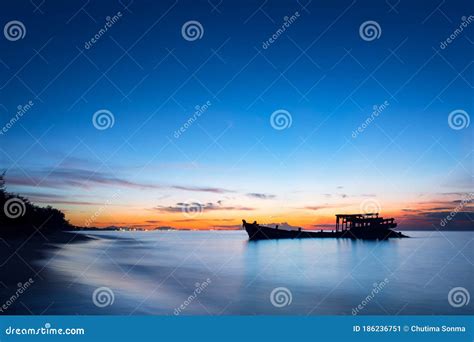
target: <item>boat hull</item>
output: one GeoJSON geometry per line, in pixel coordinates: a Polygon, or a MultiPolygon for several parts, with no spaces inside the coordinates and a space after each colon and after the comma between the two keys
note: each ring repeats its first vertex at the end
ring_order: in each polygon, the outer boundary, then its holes
{"type": "Polygon", "coordinates": [[[365,230],[349,230],[336,232],[322,231],[318,232],[316,231],[294,230],[287,230],[262,226],[255,223],[251,224],[244,222],[243,225],[249,236],[249,240],[285,239],[316,238],[342,238],[359,239],[382,240],[390,238],[397,238],[408,237],[403,234],[389,229],[371,230],[373,231],[365,230]]]}

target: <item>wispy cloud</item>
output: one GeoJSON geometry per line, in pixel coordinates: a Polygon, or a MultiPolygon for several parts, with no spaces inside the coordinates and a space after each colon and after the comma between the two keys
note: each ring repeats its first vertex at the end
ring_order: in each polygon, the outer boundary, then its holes
{"type": "Polygon", "coordinates": [[[172,213],[185,212],[190,208],[201,208],[203,212],[208,211],[248,211],[255,210],[255,208],[246,207],[238,206],[227,206],[222,204],[222,201],[219,201],[215,203],[210,202],[206,203],[192,202],[194,203],[186,203],[180,202],[175,204],[171,206],[157,206],[153,209],[160,212],[172,213]]]}
{"type": "MultiPolygon", "coordinates": [[[[38,204],[52,204],[75,205],[85,205],[90,206],[99,205],[103,205],[103,202],[99,201],[91,201],[83,200],[71,199],[69,195],[41,192],[22,192],[21,195],[26,197],[32,202],[38,204]]],[[[75,198],[83,198],[79,195],[76,195],[75,198]]]]}
{"type": "Polygon", "coordinates": [[[232,193],[236,191],[222,188],[210,187],[200,187],[188,186],[174,185],[170,187],[178,190],[190,191],[199,192],[207,192],[220,194],[227,193],[232,193]]]}
{"type": "Polygon", "coordinates": [[[304,209],[316,211],[328,208],[327,206],[307,206],[301,209],[304,209]]]}
{"type": "Polygon", "coordinates": [[[50,204],[69,205],[76,205],[95,206],[99,206],[105,204],[102,202],[82,201],[66,200],[33,200],[35,199],[31,200],[36,203],[45,204],[50,204]]]}
{"type": "Polygon", "coordinates": [[[195,192],[203,192],[220,194],[227,193],[232,193],[236,191],[217,187],[203,186],[190,186],[178,184],[174,185],[168,185],[149,183],[144,183],[131,181],[121,177],[116,177],[110,173],[74,168],[59,168],[52,170],[42,170],[30,172],[28,176],[21,174],[7,174],[6,178],[9,185],[38,187],[58,189],[71,187],[88,189],[100,186],[105,186],[140,189],[170,189],[195,192]]]}
{"type": "Polygon", "coordinates": [[[376,195],[374,194],[356,194],[338,193],[333,194],[329,193],[325,193],[321,195],[325,196],[327,198],[339,197],[344,199],[349,198],[370,197],[376,197],[376,195]]]}
{"type": "Polygon", "coordinates": [[[28,176],[22,175],[15,175],[7,174],[6,179],[8,184],[13,185],[28,186],[48,188],[62,188],[71,187],[86,188],[86,189],[100,185],[118,186],[136,188],[161,188],[163,187],[152,184],[142,184],[119,178],[107,173],[83,169],[65,168],[59,168],[52,170],[45,170],[30,172],[28,176]]]}
{"type": "Polygon", "coordinates": [[[298,209],[308,210],[319,211],[317,210],[329,209],[347,207],[353,205],[351,204],[346,203],[344,204],[331,204],[313,205],[309,205],[298,209]]]}
{"type": "Polygon", "coordinates": [[[458,211],[454,215],[452,211],[446,211],[426,212],[422,211],[422,212],[409,213],[403,217],[403,224],[399,226],[401,229],[406,228],[411,228],[432,229],[434,228],[442,230],[474,230],[474,211],[458,211]],[[440,225],[443,220],[447,222],[444,226],[440,225]],[[449,221],[446,217],[450,217],[449,221]]]}
{"type": "Polygon", "coordinates": [[[412,213],[421,212],[421,210],[417,209],[404,208],[400,210],[403,212],[407,212],[412,213]]]}
{"type": "Polygon", "coordinates": [[[276,198],[276,195],[263,193],[248,193],[247,196],[260,199],[272,199],[276,198]]]}
{"type": "MultiPolygon", "coordinates": [[[[420,228],[432,229],[434,228],[446,230],[474,230],[474,205],[472,202],[472,197],[465,196],[463,199],[458,199],[447,201],[439,201],[420,203],[413,206],[417,209],[405,208],[400,211],[404,214],[402,218],[404,222],[404,226],[408,227],[412,226],[420,228]],[[445,224],[441,225],[441,221],[445,221],[445,224]]],[[[450,196],[467,195],[464,193],[450,193],[450,196]]]]}

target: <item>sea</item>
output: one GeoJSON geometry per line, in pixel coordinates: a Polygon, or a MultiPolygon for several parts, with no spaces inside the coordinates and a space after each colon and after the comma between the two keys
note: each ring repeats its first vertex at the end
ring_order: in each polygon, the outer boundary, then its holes
{"type": "Polygon", "coordinates": [[[442,315],[474,314],[474,232],[406,231],[410,238],[381,241],[368,241],[330,238],[316,239],[249,241],[245,231],[137,231],[133,232],[111,231],[81,233],[91,237],[89,241],[58,245],[48,253],[46,257],[36,262],[41,269],[41,277],[20,299],[32,314],[159,315],[442,315]]]}

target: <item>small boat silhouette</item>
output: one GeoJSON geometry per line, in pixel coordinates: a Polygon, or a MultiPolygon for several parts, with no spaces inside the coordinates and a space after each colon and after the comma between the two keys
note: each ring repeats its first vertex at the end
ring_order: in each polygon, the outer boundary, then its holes
{"type": "Polygon", "coordinates": [[[391,230],[397,227],[394,218],[386,219],[379,217],[379,213],[369,213],[367,214],[336,214],[336,225],[335,230],[329,231],[322,231],[303,230],[299,227],[297,230],[279,229],[278,224],[275,228],[259,225],[256,221],[249,223],[242,219],[243,225],[249,236],[249,240],[276,239],[313,238],[340,238],[363,239],[369,239],[384,240],[390,238],[400,238],[409,237],[399,232],[391,230]]]}

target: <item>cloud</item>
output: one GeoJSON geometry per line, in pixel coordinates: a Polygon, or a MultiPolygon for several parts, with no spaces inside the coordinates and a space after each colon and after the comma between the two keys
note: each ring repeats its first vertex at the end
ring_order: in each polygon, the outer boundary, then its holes
{"type": "Polygon", "coordinates": [[[43,170],[30,172],[28,176],[21,174],[16,175],[6,174],[7,185],[27,186],[58,189],[71,187],[89,189],[101,185],[101,186],[122,187],[138,189],[171,189],[195,192],[203,192],[220,194],[227,193],[232,193],[236,191],[217,187],[176,185],[166,185],[150,183],[143,183],[132,181],[118,177],[110,173],[74,168],[59,168],[51,170],[43,170]]]}
{"type": "Polygon", "coordinates": [[[422,211],[422,212],[433,211],[448,211],[452,209],[452,207],[431,207],[433,208],[428,208],[422,211]]]}
{"type": "Polygon", "coordinates": [[[276,198],[276,195],[271,194],[259,193],[248,193],[247,196],[250,197],[261,199],[272,199],[276,198]]]}
{"type": "Polygon", "coordinates": [[[353,204],[344,203],[346,204],[332,204],[314,205],[309,205],[301,208],[297,208],[297,209],[310,210],[316,211],[326,209],[339,208],[351,206],[353,204]]]}
{"type": "Polygon", "coordinates": [[[199,187],[185,186],[173,185],[175,186],[171,186],[171,188],[179,190],[191,191],[198,192],[207,192],[220,194],[225,193],[231,193],[235,192],[235,191],[222,188],[210,187],[199,187]]]}
{"type": "Polygon", "coordinates": [[[451,196],[467,197],[472,196],[470,197],[474,196],[472,194],[474,193],[466,192],[441,192],[443,193],[439,193],[436,195],[451,196]]]}
{"type": "Polygon", "coordinates": [[[364,193],[366,194],[355,195],[344,193],[333,194],[327,193],[321,194],[327,198],[330,198],[338,196],[344,199],[348,198],[369,197],[376,197],[376,195],[374,194],[370,194],[364,193]]]}
{"type": "Polygon", "coordinates": [[[400,210],[403,212],[421,212],[421,210],[417,209],[416,209],[405,208],[400,210]]]}
{"type": "Polygon", "coordinates": [[[323,209],[325,209],[328,207],[326,206],[307,206],[302,209],[304,209],[316,211],[323,209]]]}
{"type": "Polygon", "coordinates": [[[37,199],[47,200],[48,199],[61,199],[65,198],[65,195],[52,193],[42,192],[21,192],[20,194],[30,199],[36,198],[37,199]]]}
{"type": "Polygon", "coordinates": [[[401,217],[403,224],[399,227],[434,229],[432,228],[447,230],[474,230],[474,209],[470,198],[466,198],[449,201],[439,201],[428,203],[420,203],[416,205],[417,209],[402,209],[401,211],[406,214],[401,217]]]}
{"type": "Polygon", "coordinates": [[[45,201],[39,200],[32,200],[32,202],[46,204],[51,204],[70,205],[80,205],[93,206],[104,205],[104,203],[87,201],[83,201],[65,200],[43,200],[45,201]]]}
{"type": "Polygon", "coordinates": [[[208,203],[190,202],[186,203],[180,202],[172,206],[157,206],[153,209],[160,212],[172,213],[185,212],[191,212],[220,211],[224,210],[229,211],[248,211],[255,210],[255,208],[246,207],[238,206],[226,206],[222,204],[222,201],[219,201],[215,203],[209,202],[208,203]]]}
{"type": "MultiPolygon", "coordinates": [[[[21,192],[20,195],[24,196],[34,203],[41,204],[53,204],[76,205],[86,205],[91,206],[98,205],[102,205],[105,203],[99,201],[71,200],[70,197],[62,194],[49,193],[43,192],[21,192]]],[[[75,198],[82,197],[84,196],[75,195],[75,198]]]]}
{"type": "Polygon", "coordinates": [[[142,184],[119,178],[107,173],[83,169],[63,168],[57,168],[59,169],[37,171],[31,172],[28,176],[20,175],[12,176],[8,173],[5,178],[8,184],[24,186],[29,186],[51,188],[64,188],[68,187],[91,188],[92,186],[103,185],[137,188],[161,188],[163,187],[152,184],[142,184]]]}
{"type": "Polygon", "coordinates": [[[456,212],[446,211],[444,212],[430,212],[424,213],[425,217],[437,219],[442,219],[449,215],[453,216],[454,219],[466,220],[470,220],[473,225],[474,225],[474,212],[470,212],[462,211],[456,212]]]}
{"type": "Polygon", "coordinates": [[[447,211],[443,212],[428,212],[420,214],[415,219],[420,219],[433,226],[439,229],[452,230],[474,230],[474,211],[460,211],[458,212],[447,211]]]}

